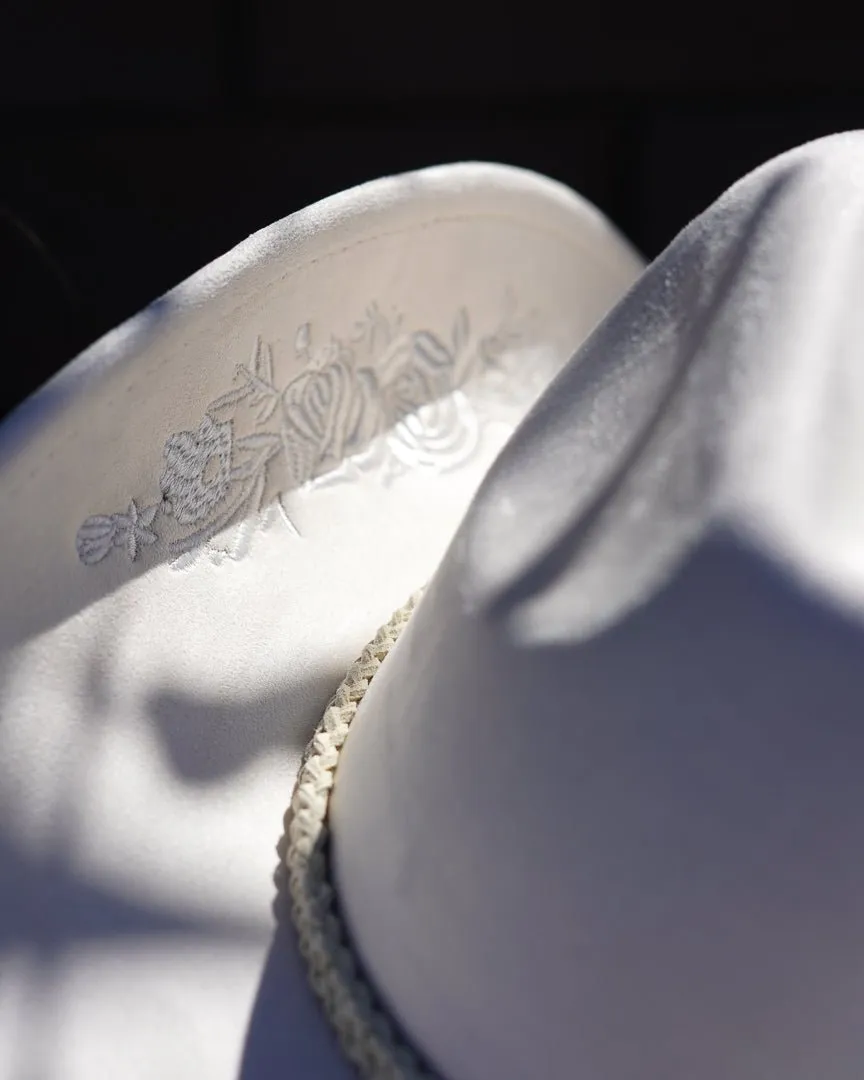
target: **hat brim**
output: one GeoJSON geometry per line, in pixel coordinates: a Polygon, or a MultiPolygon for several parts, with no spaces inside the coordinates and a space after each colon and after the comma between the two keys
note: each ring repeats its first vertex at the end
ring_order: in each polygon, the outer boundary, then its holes
{"type": "Polygon", "coordinates": [[[396,607],[431,576],[483,474],[531,403],[642,269],[639,258],[591,206],[553,181],[503,166],[457,165],[381,180],[327,200],[255,235],[82,354],[0,427],[0,807],[0,1070],[52,1077],[252,1077],[294,1075],[333,1080],[353,1074],[313,996],[290,927],[273,928],[275,847],[305,746],[332,693],[360,648],[396,607]]]}

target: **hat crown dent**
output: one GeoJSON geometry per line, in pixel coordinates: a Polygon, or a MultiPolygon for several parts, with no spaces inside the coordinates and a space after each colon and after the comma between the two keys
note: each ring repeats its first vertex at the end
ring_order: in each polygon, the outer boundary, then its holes
{"type": "Polygon", "coordinates": [[[569,642],[598,631],[650,596],[708,534],[731,533],[850,613],[864,603],[864,504],[857,496],[864,487],[864,316],[858,296],[864,261],[864,135],[854,133],[818,141],[781,156],[738,182],[675,239],[591,336],[538,403],[487,475],[459,538],[466,602],[520,611],[526,633],[569,642]]]}

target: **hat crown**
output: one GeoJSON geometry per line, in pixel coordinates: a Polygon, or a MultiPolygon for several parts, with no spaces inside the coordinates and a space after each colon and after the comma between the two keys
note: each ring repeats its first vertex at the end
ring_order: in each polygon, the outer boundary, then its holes
{"type": "Polygon", "coordinates": [[[864,1048],[854,1001],[864,941],[858,913],[864,880],[855,855],[864,837],[864,805],[857,768],[864,745],[864,690],[860,685],[864,501],[864,397],[859,232],[864,215],[864,135],[837,137],[788,154],[741,181],[678,238],[590,338],[508,443],[479,492],[426,597],[360,707],[337,774],[333,805],[334,866],[340,902],[370,976],[413,1040],[447,1080],[513,1079],[527,1075],[698,1075],[704,1080],[851,1076],[864,1048]]]}

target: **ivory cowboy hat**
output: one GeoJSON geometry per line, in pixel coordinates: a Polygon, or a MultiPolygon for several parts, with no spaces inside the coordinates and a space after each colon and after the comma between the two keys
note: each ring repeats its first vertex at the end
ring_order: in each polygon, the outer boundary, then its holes
{"type": "Polygon", "coordinates": [[[343,675],[380,624],[431,578],[487,466],[540,393],[642,269],[637,255],[594,208],[558,183],[514,168],[467,163],[377,181],[326,200],[256,234],[87,350],[4,422],[0,438],[0,1077],[68,1080],[292,1076],[336,1080],[355,1070],[314,995],[295,929],[273,923],[275,851],[306,747],[343,675]]]}
{"type": "MultiPolygon", "coordinates": [[[[158,423],[169,435],[141,475],[116,481],[132,448],[149,447],[155,418],[138,422],[130,366],[102,369],[87,389],[89,457],[70,438],[50,463],[47,426],[4,474],[5,624],[23,627],[6,658],[2,768],[16,921],[3,1014],[21,1052],[47,1043],[46,1074],[209,1075],[517,1080],[553,1077],[686,1080],[861,1080],[862,1018],[864,759],[864,305],[864,134],[849,134],[797,149],[745,177],[682,233],[592,331],[498,454],[457,525],[457,481],[407,460],[408,472],[377,487],[358,463],[341,486],[299,486],[284,510],[299,534],[257,530],[244,559],[226,554],[226,540],[187,560],[182,538],[217,511],[211,485],[247,484],[265,444],[238,431],[195,427],[182,410],[213,396],[192,332],[177,335],[171,380],[188,391],[158,423]],[[260,923],[240,919],[241,897],[263,898],[273,818],[289,790],[277,908],[284,920],[262,975],[260,923]],[[220,788],[214,743],[235,724],[257,748],[220,788]],[[297,749],[262,752],[263,731],[292,732],[297,749]],[[34,955],[25,935],[39,925],[60,947],[34,955]],[[159,562],[164,522],[181,563],[159,562]],[[419,604],[407,598],[430,576],[419,604]]],[[[438,264],[416,244],[388,283],[431,297],[419,274],[441,265],[439,282],[483,256],[458,286],[463,295],[516,273],[548,329],[597,276],[581,246],[570,265],[557,244],[543,258],[496,220],[495,244],[467,237],[438,264]]],[[[319,431],[337,395],[317,380],[301,422],[290,393],[271,406],[269,356],[237,375],[246,403],[293,431],[319,431]]],[[[609,275],[600,310],[637,271],[629,251],[586,214],[609,275]]],[[[427,370],[432,343],[413,337],[411,371],[427,370]]],[[[401,407],[394,416],[420,440],[430,428],[401,407]]],[[[66,403],[27,422],[64,425],[66,403]]],[[[294,341],[302,360],[316,323],[294,341]]]]}

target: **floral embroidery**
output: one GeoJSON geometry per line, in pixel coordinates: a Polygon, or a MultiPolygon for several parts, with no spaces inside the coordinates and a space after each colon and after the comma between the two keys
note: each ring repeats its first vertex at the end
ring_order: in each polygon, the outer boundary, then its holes
{"type": "Polygon", "coordinates": [[[373,303],[348,337],[314,345],[311,323],[303,323],[295,334],[294,353],[305,369],[282,389],[275,384],[272,346],[258,340],[249,363],[236,368],[233,388],[209,404],[197,428],[172,434],[165,443],[159,488],[162,500],[140,509],[133,499],[125,513],[90,516],[77,531],[76,546],[80,561],[89,566],[100,562],[115,548],[124,548],[130,560],[136,560],[142,548],[164,539],[178,569],[193,563],[206,548],[216,560],[240,557],[248,550],[252,528],[248,518],[257,515],[259,529],[281,519],[296,533],[286,506],[286,493],[315,482],[337,482],[360,470],[383,467],[386,479],[410,467],[435,464],[476,441],[478,421],[460,388],[472,377],[495,368],[506,349],[519,337],[514,328],[513,303],[509,296],[501,324],[472,344],[468,311],[459,309],[448,336],[425,330],[404,332],[401,315],[387,316],[373,303]],[[234,548],[215,548],[213,538],[230,526],[236,526],[234,548]]]}
{"type": "Polygon", "coordinates": [[[80,560],[87,565],[92,565],[104,558],[113,547],[125,547],[129,558],[134,561],[141,547],[155,543],[159,537],[149,528],[159,508],[158,503],[139,511],[135,501],[131,500],[127,512],[107,516],[101,515],[88,518],[78,531],[77,547],[80,560]]]}
{"type": "Polygon", "coordinates": [[[160,482],[164,508],[173,514],[180,524],[193,524],[205,519],[227,497],[231,482],[232,431],[230,421],[216,422],[206,415],[195,432],[183,432],[173,435],[166,444],[164,452],[166,467],[160,482]]]}

